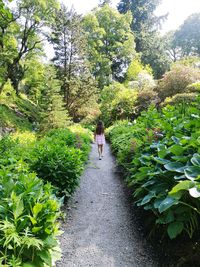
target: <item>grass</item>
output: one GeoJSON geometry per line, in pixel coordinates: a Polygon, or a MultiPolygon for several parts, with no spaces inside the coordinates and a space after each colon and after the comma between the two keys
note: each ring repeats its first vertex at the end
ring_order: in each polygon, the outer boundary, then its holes
{"type": "Polygon", "coordinates": [[[25,131],[26,130],[32,130],[33,126],[32,123],[35,122],[39,121],[39,113],[35,104],[29,100],[28,100],[26,96],[22,94],[21,95],[17,97],[11,86],[8,83],[0,96],[0,127],[4,128],[8,128],[11,130],[25,131]]]}

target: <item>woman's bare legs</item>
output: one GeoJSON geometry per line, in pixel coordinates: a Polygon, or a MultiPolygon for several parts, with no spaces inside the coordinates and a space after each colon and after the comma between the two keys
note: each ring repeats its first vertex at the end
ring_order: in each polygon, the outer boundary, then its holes
{"type": "Polygon", "coordinates": [[[99,159],[101,159],[103,151],[103,145],[102,144],[98,144],[98,149],[99,159]]]}
{"type": "Polygon", "coordinates": [[[101,159],[101,147],[99,146],[102,146],[98,144],[98,149],[99,159],[101,159]]]}
{"type": "Polygon", "coordinates": [[[103,144],[101,145],[100,146],[101,157],[102,157],[103,151],[103,144]]]}

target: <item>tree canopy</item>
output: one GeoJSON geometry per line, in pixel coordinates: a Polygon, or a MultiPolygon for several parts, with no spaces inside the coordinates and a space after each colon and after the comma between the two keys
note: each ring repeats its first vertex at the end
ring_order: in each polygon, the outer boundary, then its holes
{"type": "Polygon", "coordinates": [[[116,10],[112,8],[106,3],[103,7],[99,7],[89,14],[84,17],[83,22],[83,27],[85,31],[87,39],[88,49],[88,59],[91,63],[92,69],[92,73],[96,78],[101,89],[105,85],[110,84],[113,79],[120,81],[122,81],[124,77],[124,71],[134,56],[135,54],[134,46],[135,46],[133,34],[131,32],[130,25],[132,18],[130,13],[125,14],[121,14],[116,10]]]}
{"type": "Polygon", "coordinates": [[[183,55],[186,56],[192,55],[196,55],[200,56],[200,13],[195,13],[188,17],[180,27],[174,34],[175,42],[177,45],[177,46],[181,47],[183,55]]]}

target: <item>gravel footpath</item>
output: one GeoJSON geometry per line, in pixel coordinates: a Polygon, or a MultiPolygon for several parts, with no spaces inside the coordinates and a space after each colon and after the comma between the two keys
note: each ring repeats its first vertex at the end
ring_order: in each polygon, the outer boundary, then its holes
{"type": "Polygon", "coordinates": [[[114,159],[110,151],[109,145],[106,145],[103,160],[98,160],[97,149],[95,144],[93,144],[88,165],[81,179],[81,183],[80,187],[66,209],[68,215],[67,222],[61,226],[64,233],[60,238],[63,255],[61,261],[57,263],[56,267],[128,267],[132,266],[145,267],[155,267],[159,265],[152,255],[152,250],[149,244],[144,238],[141,233],[134,217],[134,210],[131,206],[130,199],[127,194],[125,186],[116,171],[116,165],[114,159]]]}

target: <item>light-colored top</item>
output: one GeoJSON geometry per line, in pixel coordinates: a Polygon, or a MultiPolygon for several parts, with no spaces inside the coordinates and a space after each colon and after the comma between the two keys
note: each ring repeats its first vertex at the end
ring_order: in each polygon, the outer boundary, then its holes
{"type": "Polygon", "coordinates": [[[96,134],[95,137],[95,139],[98,145],[99,144],[100,145],[105,144],[105,135],[103,134],[99,134],[101,135],[96,134]]]}

